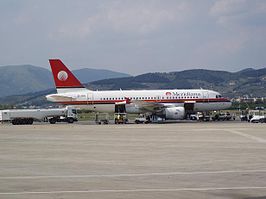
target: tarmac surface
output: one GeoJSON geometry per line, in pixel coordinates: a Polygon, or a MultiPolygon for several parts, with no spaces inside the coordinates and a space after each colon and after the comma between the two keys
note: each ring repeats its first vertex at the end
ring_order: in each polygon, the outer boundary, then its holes
{"type": "Polygon", "coordinates": [[[72,199],[99,198],[103,199],[110,198],[119,198],[123,199],[132,198],[161,198],[246,198],[266,199],[266,124],[255,124],[235,122],[199,122],[197,123],[157,124],[137,125],[94,125],[68,124],[20,126],[0,125],[0,198],[47,199],[61,198],[72,199]]]}

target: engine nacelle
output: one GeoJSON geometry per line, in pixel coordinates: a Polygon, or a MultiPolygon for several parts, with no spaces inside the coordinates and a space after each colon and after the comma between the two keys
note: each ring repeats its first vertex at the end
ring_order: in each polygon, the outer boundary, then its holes
{"type": "Polygon", "coordinates": [[[171,108],[167,108],[164,110],[165,114],[165,119],[171,119],[175,120],[184,119],[185,115],[185,108],[183,107],[169,107],[171,108]]]}

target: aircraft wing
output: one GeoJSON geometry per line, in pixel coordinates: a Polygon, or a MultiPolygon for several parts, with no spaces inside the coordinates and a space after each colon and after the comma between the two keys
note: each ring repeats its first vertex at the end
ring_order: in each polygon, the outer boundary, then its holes
{"type": "Polygon", "coordinates": [[[131,102],[131,103],[136,105],[140,108],[139,109],[150,112],[154,112],[161,111],[161,110],[170,106],[172,105],[166,104],[168,105],[158,102],[150,102],[139,100],[134,100],[132,101],[131,102]]]}

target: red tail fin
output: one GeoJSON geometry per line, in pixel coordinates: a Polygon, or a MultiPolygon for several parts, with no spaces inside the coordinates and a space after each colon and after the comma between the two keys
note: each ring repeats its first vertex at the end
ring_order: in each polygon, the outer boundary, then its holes
{"type": "Polygon", "coordinates": [[[53,75],[56,88],[84,88],[84,87],[80,82],[73,74],[63,63],[61,60],[57,59],[51,59],[49,60],[53,75]]]}

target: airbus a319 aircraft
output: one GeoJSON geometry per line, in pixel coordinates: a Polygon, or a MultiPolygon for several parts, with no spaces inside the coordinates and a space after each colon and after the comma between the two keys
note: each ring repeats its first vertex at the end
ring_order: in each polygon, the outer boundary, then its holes
{"type": "Polygon", "coordinates": [[[142,90],[121,90],[99,91],[93,91],[85,88],[66,66],[58,59],[51,59],[49,60],[53,75],[55,84],[57,90],[57,94],[51,94],[46,96],[47,100],[66,105],[72,105],[88,109],[97,112],[106,112],[113,113],[119,111],[130,113],[139,113],[159,116],[165,119],[173,120],[184,119],[187,113],[202,111],[210,111],[226,109],[231,106],[231,101],[228,99],[221,96],[221,94],[215,91],[202,89],[192,89],[142,90]]]}

